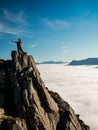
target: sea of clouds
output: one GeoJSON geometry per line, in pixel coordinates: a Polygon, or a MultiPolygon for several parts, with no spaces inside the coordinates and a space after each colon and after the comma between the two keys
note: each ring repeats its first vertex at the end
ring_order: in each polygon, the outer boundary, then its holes
{"type": "Polygon", "coordinates": [[[43,64],[37,66],[41,74],[41,76],[45,83],[46,87],[50,88],[49,89],[59,93],[64,100],[68,102],[75,111],[76,114],[80,114],[80,118],[87,124],[90,126],[91,130],[98,130],[98,70],[97,66],[69,66],[61,64],[61,65],[54,64],[50,65],[43,64]]]}

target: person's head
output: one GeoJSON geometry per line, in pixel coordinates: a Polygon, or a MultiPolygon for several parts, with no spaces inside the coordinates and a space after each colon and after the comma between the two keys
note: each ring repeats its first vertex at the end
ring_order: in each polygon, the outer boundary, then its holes
{"type": "Polygon", "coordinates": [[[18,39],[19,42],[21,42],[21,39],[18,39]]]}

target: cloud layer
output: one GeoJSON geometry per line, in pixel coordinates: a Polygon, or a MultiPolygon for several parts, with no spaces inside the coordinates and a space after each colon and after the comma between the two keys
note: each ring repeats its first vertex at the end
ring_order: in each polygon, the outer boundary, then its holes
{"type": "Polygon", "coordinates": [[[41,76],[45,83],[47,87],[51,90],[58,92],[64,99],[66,101],[73,107],[76,113],[80,114],[80,118],[86,122],[91,128],[91,130],[97,130],[98,128],[98,69],[94,66],[73,66],[55,65],[38,65],[39,71],[40,69],[41,76]]]}

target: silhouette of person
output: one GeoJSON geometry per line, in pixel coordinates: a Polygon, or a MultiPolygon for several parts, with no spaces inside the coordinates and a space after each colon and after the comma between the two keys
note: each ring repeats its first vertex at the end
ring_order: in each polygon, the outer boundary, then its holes
{"type": "Polygon", "coordinates": [[[21,48],[22,43],[21,39],[17,39],[19,40],[16,42],[12,41],[12,42],[17,44],[17,48],[18,52],[23,52],[22,47],[21,48]]]}

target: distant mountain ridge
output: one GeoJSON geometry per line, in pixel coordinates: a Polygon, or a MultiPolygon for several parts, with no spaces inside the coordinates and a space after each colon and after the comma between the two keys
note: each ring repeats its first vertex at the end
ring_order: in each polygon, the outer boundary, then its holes
{"type": "Polygon", "coordinates": [[[36,63],[39,64],[63,64],[68,62],[58,61],[44,61],[40,63],[36,63]]]}
{"type": "Polygon", "coordinates": [[[71,65],[98,65],[98,58],[86,58],[88,59],[78,60],[74,60],[68,64],[71,65]]]}

